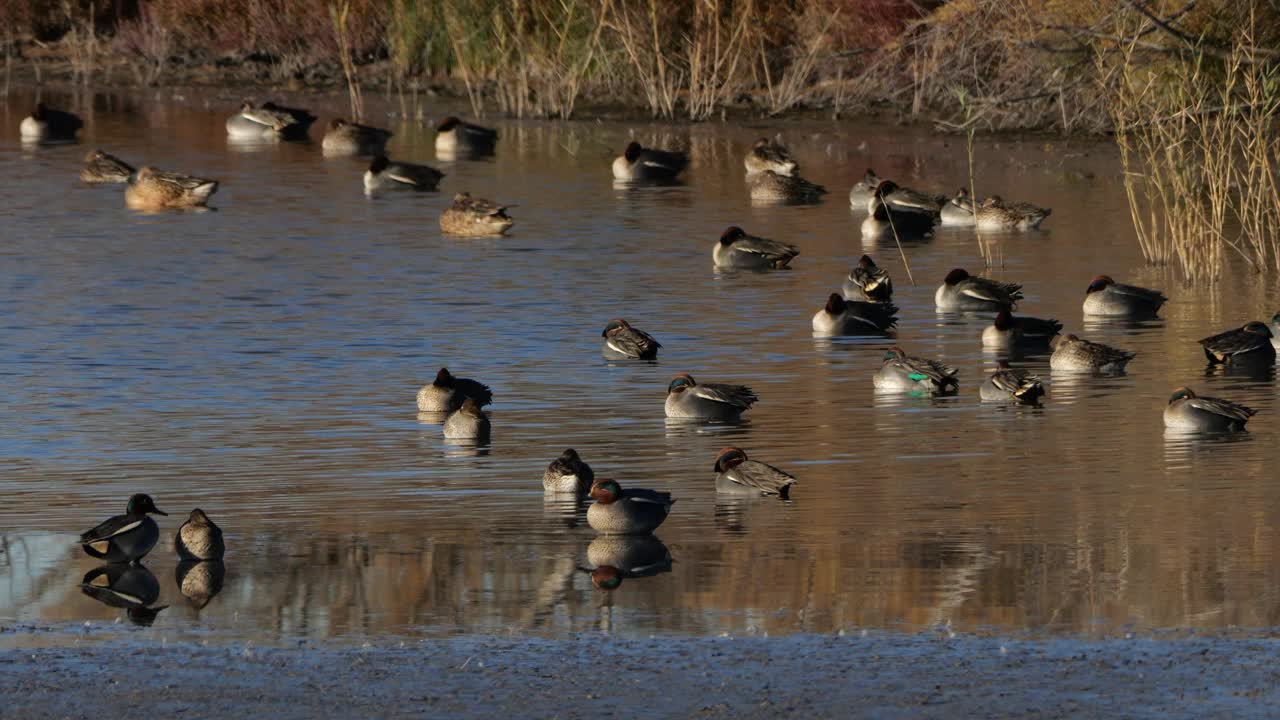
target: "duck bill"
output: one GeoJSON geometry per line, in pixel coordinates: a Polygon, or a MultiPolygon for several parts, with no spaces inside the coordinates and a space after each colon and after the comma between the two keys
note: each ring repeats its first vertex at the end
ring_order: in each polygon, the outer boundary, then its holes
{"type": "Polygon", "coordinates": [[[168,516],[168,513],[162,511],[157,508],[153,508],[152,512],[163,516],[168,516]]]}

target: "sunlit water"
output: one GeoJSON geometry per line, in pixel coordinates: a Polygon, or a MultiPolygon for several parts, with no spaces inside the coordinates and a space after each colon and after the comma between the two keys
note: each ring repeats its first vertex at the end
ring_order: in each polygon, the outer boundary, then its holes
{"type": "Polygon", "coordinates": [[[1271,315],[1280,305],[1278,288],[1237,268],[1215,290],[1194,290],[1141,263],[1110,144],[1003,138],[977,143],[978,191],[1053,206],[1043,231],[995,238],[1002,266],[984,272],[973,231],[950,231],[905,247],[914,287],[894,244],[864,244],[846,193],[867,165],[912,186],[950,191],[969,176],[964,141],[923,131],[815,121],[698,126],[492,121],[503,133],[495,158],[450,162],[435,158],[430,125],[389,117],[392,157],[435,164],[447,173],[440,193],[364,196],[361,159],[324,159],[317,143],[233,146],[221,126],[238,97],[160,95],[98,98],[79,145],[22,148],[15,131],[33,98],[14,95],[0,113],[0,314],[4,409],[0,422],[0,621],[12,628],[71,636],[75,627],[124,617],[79,592],[80,578],[97,564],[75,545],[75,535],[123,509],[129,493],[150,492],[164,510],[162,542],[145,562],[161,586],[152,633],[280,640],[478,632],[773,633],[930,628],[1071,633],[1278,625],[1280,488],[1274,486],[1277,408],[1274,376],[1210,374],[1195,339],[1271,315]],[[952,266],[1025,284],[1021,314],[1062,319],[1068,330],[1139,353],[1123,378],[1069,380],[1050,372],[1044,355],[1021,360],[1050,384],[1043,409],[1012,409],[978,403],[977,386],[994,360],[978,342],[988,318],[938,315],[933,290],[952,266]],[[592,534],[580,509],[543,503],[540,474],[566,446],[624,485],[671,490],[679,501],[659,534],[674,561],[669,572],[626,580],[612,593],[594,589],[587,572],[592,534]],[[76,179],[84,152],[95,145],[131,161],[220,179],[214,213],[143,215],[125,209],[120,186],[86,187],[76,179]],[[809,319],[864,251],[893,273],[901,322],[894,338],[815,340],[809,319]],[[493,386],[493,441],[482,448],[446,444],[436,421],[416,416],[414,392],[442,366],[493,386]],[[741,157],[755,137],[780,133],[809,178],[833,190],[822,205],[753,208],[743,183],[741,157]],[[222,590],[198,611],[176,586],[172,532],[197,505],[223,526],[229,547],[222,590]],[[671,424],[662,417],[666,383],[676,373],[751,385],[762,399],[741,426],[671,424]],[[1166,438],[1160,412],[1179,384],[1258,408],[1250,433],[1227,439],[1166,438]],[[960,396],[942,400],[874,394],[870,378],[893,343],[962,368],[960,396]],[[718,501],[711,471],[718,449],[731,443],[799,477],[792,500],[718,501]],[[1082,325],[1080,301],[1091,276],[1103,272],[1171,295],[1158,321],[1132,325],[1082,325]],[[723,275],[711,266],[711,244],[730,223],[802,248],[791,272],[723,275]],[[615,188],[608,163],[629,138],[690,150],[693,166],[681,187],[615,188]],[[518,204],[509,238],[464,241],[441,236],[436,218],[457,190],[518,204]],[[664,343],[658,363],[606,363],[599,354],[602,327],[622,315],[664,343]]]}

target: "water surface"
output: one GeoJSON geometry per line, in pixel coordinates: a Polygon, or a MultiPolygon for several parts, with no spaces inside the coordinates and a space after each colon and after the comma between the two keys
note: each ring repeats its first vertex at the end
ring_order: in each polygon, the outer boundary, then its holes
{"type": "Polygon", "coordinates": [[[162,587],[151,633],[244,637],[266,642],[474,632],[781,633],[934,627],[1083,634],[1126,630],[1276,626],[1279,492],[1271,481],[1277,438],[1275,376],[1211,373],[1195,340],[1276,311],[1280,290],[1238,268],[1214,290],[1181,287],[1164,269],[1145,267],[1134,241],[1114,153],[1106,142],[1002,138],[977,144],[978,191],[1053,206],[1043,231],[995,238],[1000,266],[985,270],[973,232],[950,230],[904,248],[914,286],[894,244],[865,244],[845,193],[868,165],[900,182],[944,192],[969,177],[963,141],[921,130],[816,121],[682,127],[602,122],[545,123],[492,120],[503,134],[495,157],[472,161],[436,159],[429,124],[390,116],[392,157],[436,165],[447,173],[441,192],[365,197],[360,180],[365,160],[323,157],[317,143],[229,145],[221,125],[239,98],[165,92],[138,97],[46,98],[87,116],[81,145],[27,148],[15,131],[32,98],[17,94],[0,111],[0,228],[0,369],[6,390],[0,441],[0,624],[62,632],[124,615],[81,594],[77,583],[96,563],[75,547],[75,535],[123,509],[129,493],[149,491],[172,516],[160,519],[165,539],[146,561],[162,587]],[[1021,314],[1062,319],[1068,330],[1139,353],[1125,377],[1075,380],[1050,373],[1044,355],[1021,360],[1050,386],[1042,409],[981,405],[976,389],[993,362],[978,340],[987,319],[935,313],[933,289],[953,266],[1026,285],[1021,314]],[[602,477],[674,492],[680,501],[659,534],[674,560],[670,571],[597,591],[585,570],[593,536],[579,508],[543,503],[540,472],[564,447],[575,447],[602,477]],[[220,179],[215,212],[142,215],[125,209],[120,187],[85,187],[76,179],[83,153],[96,145],[128,160],[220,179]],[[894,338],[814,339],[810,319],[864,251],[893,274],[901,320],[894,338]],[[493,386],[493,442],[482,448],[446,444],[435,419],[417,417],[413,395],[442,366],[493,386]],[[757,136],[781,134],[809,178],[833,190],[821,205],[753,207],[743,186],[741,156],[757,136]],[[229,546],[223,590],[199,611],[178,592],[170,536],[194,506],[223,525],[229,546]],[[689,425],[663,420],[665,385],[680,371],[706,381],[749,383],[762,399],[741,426],[689,425]],[[1250,433],[1227,439],[1166,437],[1159,412],[1180,384],[1258,408],[1250,433]],[[940,400],[874,394],[870,378],[891,343],[962,368],[960,396],[940,400]],[[718,449],[732,443],[800,478],[791,502],[716,499],[712,468],[718,449]],[[1084,324],[1079,306],[1091,276],[1100,273],[1167,291],[1161,320],[1136,324],[1084,324]],[[728,224],[802,248],[791,272],[727,275],[712,268],[711,245],[728,224]],[[629,139],[690,150],[693,163],[683,186],[615,188],[608,162],[629,139]],[[508,238],[469,241],[440,236],[436,218],[456,190],[517,204],[508,238]],[[611,317],[625,317],[664,343],[658,363],[610,363],[599,357],[600,331],[611,317]]]}

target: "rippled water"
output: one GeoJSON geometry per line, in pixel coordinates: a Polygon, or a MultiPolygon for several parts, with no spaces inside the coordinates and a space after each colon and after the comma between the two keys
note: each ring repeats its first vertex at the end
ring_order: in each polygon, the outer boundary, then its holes
{"type": "Polygon", "coordinates": [[[996,238],[1004,265],[985,274],[1026,284],[1022,314],[1062,319],[1068,330],[1139,353],[1123,378],[1073,380],[1050,373],[1044,356],[1023,360],[1050,384],[1043,409],[1011,409],[979,404],[976,389],[993,360],[978,342],[987,318],[937,314],[932,292],[950,267],[982,268],[973,232],[948,230],[906,248],[914,287],[894,245],[865,245],[845,194],[866,166],[915,186],[947,191],[969,176],[963,140],[919,130],[806,120],[774,124],[674,126],[583,121],[565,124],[493,120],[503,136],[493,159],[437,162],[430,125],[391,118],[393,157],[436,164],[447,173],[440,193],[363,196],[360,159],[323,159],[317,143],[233,146],[221,126],[238,97],[163,95],[97,98],[80,145],[22,148],[15,131],[32,98],[19,94],[0,110],[0,303],[5,404],[0,430],[0,622],[54,630],[123,616],[81,594],[77,583],[96,564],[75,546],[75,535],[122,509],[131,492],[155,495],[165,538],[147,561],[162,589],[153,632],[224,634],[270,641],[487,631],[749,633],[933,627],[1061,632],[1279,625],[1280,489],[1274,488],[1277,407],[1274,377],[1209,373],[1195,339],[1274,313],[1280,289],[1238,269],[1213,291],[1190,289],[1140,261],[1110,144],[1038,139],[981,140],[976,148],[978,189],[1054,207],[1043,231],[996,238]],[[580,509],[544,504],[539,478],[548,461],[571,445],[602,474],[630,486],[670,489],[680,500],[659,534],[674,561],[669,572],[626,580],[612,593],[594,589],[586,572],[592,536],[580,509]],[[213,213],[142,215],[125,209],[120,188],[80,185],[80,158],[94,145],[132,161],[221,179],[213,213]],[[809,319],[864,251],[893,274],[901,319],[895,338],[815,340],[809,319]],[[438,425],[415,414],[414,392],[444,366],[493,386],[493,442],[480,448],[445,444],[438,425]],[[741,157],[755,137],[780,133],[809,177],[834,191],[813,207],[752,207],[743,184],[741,157]],[[222,591],[198,611],[178,592],[170,535],[197,505],[224,527],[229,548],[222,591]],[[670,424],[662,418],[665,386],[675,373],[751,385],[762,399],[739,426],[670,424]],[[1166,438],[1159,412],[1179,384],[1258,408],[1250,433],[1227,439],[1166,438]],[[938,400],[873,394],[871,377],[891,342],[962,368],[960,396],[938,400]],[[1171,295],[1160,320],[1132,325],[1082,324],[1080,301],[1091,276],[1103,272],[1171,295]],[[799,477],[792,501],[716,499],[711,465],[728,443],[799,477]],[[689,148],[693,167],[681,187],[614,188],[608,162],[632,135],[646,144],[689,148]],[[718,274],[709,249],[727,224],[801,246],[791,272],[718,274]],[[455,190],[518,204],[511,236],[491,241],[442,238],[436,218],[455,190]],[[608,363],[599,356],[601,327],[620,315],[657,336],[665,347],[658,363],[608,363]]]}

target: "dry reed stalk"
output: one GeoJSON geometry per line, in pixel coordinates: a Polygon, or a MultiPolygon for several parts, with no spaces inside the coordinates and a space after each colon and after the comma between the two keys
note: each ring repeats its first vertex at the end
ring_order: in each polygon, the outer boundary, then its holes
{"type": "Polygon", "coordinates": [[[329,4],[329,13],[335,38],[337,42],[342,66],[347,85],[352,114],[354,122],[362,122],[364,118],[364,110],[362,94],[352,53],[348,22],[350,16],[351,4],[350,0],[337,0],[329,4]]]}
{"type": "Polygon", "coordinates": [[[722,9],[720,0],[709,0],[696,4],[693,36],[685,35],[684,40],[689,82],[686,104],[690,120],[703,120],[711,116],[716,109],[727,102],[732,92],[732,83],[738,75],[738,69],[746,44],[747,29],[755,15],[755,6],[751,0],[736,5],[734,16],[730,18],[731,32],[723,27],[720,16],[722,9]]]}
{"type": "MultiPolygon", "coordinates": [[[[819,52],[827,41],[828,32],[840,13],[840,8],[836,7],[825,18],[816,20],[821,23],[820,28],[805,34],[807,38],[803,54],[789,64],[776,86],[769,82],[766,90],[769,101],[769,115],[777,115],[797,105],[806,94],[810,78],[816,65],[819,52]]],[[[822,11],[810,8],[802,19],[810,23],[815,21],[815,14],[822,11]]],[[[767,68],[768,59],[762,42],[760,46],[762,63],[766,68],[766,78],[770,77],[767,68]]]]}

